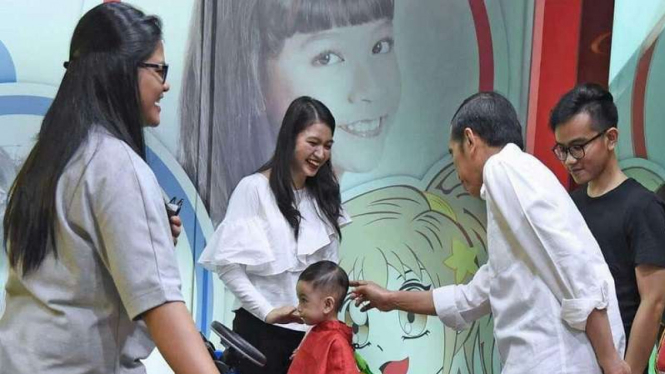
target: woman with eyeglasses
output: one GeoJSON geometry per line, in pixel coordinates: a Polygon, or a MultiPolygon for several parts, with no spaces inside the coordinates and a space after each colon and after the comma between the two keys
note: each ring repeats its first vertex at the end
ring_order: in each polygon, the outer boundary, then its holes
{"type": "Polygon", "coordinates": [[[4,373],[146,373],[142,362],[156,346],[176,373],[218,373],[183,301],[171,230],[160,188],[145,160],[144,126],[158,126],[160,119],[160,100],[168,89],[160,20],[123,3],[107,3],[93,8],[81,18],[73,34],[66,71],[56,96],[44,119],[36,142],[10,190],[4,223],[4,233],[10,268],[6,291],[6,310],[0,321],[0,371],[4,373]]]}

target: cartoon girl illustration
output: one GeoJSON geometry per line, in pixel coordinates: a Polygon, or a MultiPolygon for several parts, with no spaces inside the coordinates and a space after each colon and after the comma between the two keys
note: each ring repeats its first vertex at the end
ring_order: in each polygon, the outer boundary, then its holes
{"type": "Polygon", "coordinates": [[[338,129],[335,134],[333,165],[340,179],[345,172],[365,172],[374,168],[381,159],[386,136],[400,101],[401,85],[393,28],[394,0],[363,0],[351,3],[337,0],[198,0],[195,6],[181,93],[181,121],[179,159],[207,206],[213,223],[218,223],[223,216],[230,193],[240,179],[258,169],[272,153],[277,131],[287,106],[294,98],[305,95],[313,97],[325,103],[335,115],[338,129]]]}
{"type": "MultiPolygon", "coordinates": [[[[349,200],[345,206],[354,221],[344,229],[340,257],[342,266],[349,274],[350,278],[371,280],[392,290],[426,290],[448,284],[463,283],[470,279],[486,256],[485,248],[478,243],[475,232],[469,230],[459,222],[459,213],[446,200],[435,194],[421,191],[409,186],[398,185],[376,189],[349,200]]],[[[492,325],[488,317],[479,320],[469,329],[459,333],[446,327],[435,317],[397,311],[383,313],[372,310],[363,313],[349,300],[341,312],[345,321],[354,329],[354,343],[358,351],[368,362],[372,370],[385,374],[436,373],[493,373],[498,365],[494,352],[492,325]]]]}
{"type": "Polygon", "coordinates": [[[458,177],[451,159],[447,158],[442,161],[442,165],[428,184],[425,189],[426,193],[435,195],[444,201],[456,214],[457,221],[466,231],[474,247],[477,247],[481,249],[478,253],[479,264],[484,264],[487,260],[486,231],[486,214],[485,205],[483,201],[470,195],[464,188],[458,177]]]}

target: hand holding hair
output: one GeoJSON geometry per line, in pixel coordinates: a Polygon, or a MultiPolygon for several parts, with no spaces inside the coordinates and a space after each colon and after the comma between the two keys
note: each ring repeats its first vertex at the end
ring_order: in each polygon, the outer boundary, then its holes
{"type": "Polygon", "coordinates": [[[358,281],[350,281],[350,286],[354,287],[351,293],[351,299],[355,300],[355,305],[359,306],[364,303],[366,304],[361,307],[362,312],[375,308],[384,312],[396,309],[391,300],[391,291],[381,287],[372,281],[356,280],[358,281]]]}

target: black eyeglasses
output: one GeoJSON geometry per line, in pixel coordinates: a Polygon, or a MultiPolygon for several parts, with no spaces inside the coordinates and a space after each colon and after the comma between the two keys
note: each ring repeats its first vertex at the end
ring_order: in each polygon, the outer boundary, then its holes
{"type": "Polygon", "coordinates": [[[149,63],[145,62],[141,62],[137,65],[140,67],[147,68],[151,68],[155,70],[161,77],[162,79],[162,83],[165,83],[166,81],[168,70],[169,65],[167,64],[149,63]]]}
{"type": "Polygon", "coordinates": [[[556,144],[552,149],[552,150],[555,155],[560,161],[564,161],[567,159],[567,155],[570,154],[574,159],[578,160],[582,159],[585,155],[585,147],[592,142],[600,137],[605,134],[608,129],[602,131],[587,141],[581,144],[572,145],[568,147],[560,144],[556,144]]]}
{"type": "MultiPolygon", "coordinates": [[[[169,65],[167,64],[150,63],[142,62],[141,62],[137,64],[139,67],[156,69],[154,70],[160,75],[162,79],[162,83],[165,83],[167,77],[169,65]]],[[[69,61],[65,61],[62,66],[66,69],[68,69],[70,63],[69,61]]]]}

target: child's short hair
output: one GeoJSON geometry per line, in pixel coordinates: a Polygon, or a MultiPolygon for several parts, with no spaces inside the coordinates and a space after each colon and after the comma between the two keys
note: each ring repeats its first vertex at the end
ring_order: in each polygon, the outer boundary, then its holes
{"type": "Polygon", "coordinates": [[[298,281],[308,282],[312,287],[313,290],[322,290],[335,296],[335,307],[337,312],[341,311],[342,306],[349,287],[349,280],[345,271],[335,263],[331,261],[319,261],[307,267],[300,275],[298,281]]]}

